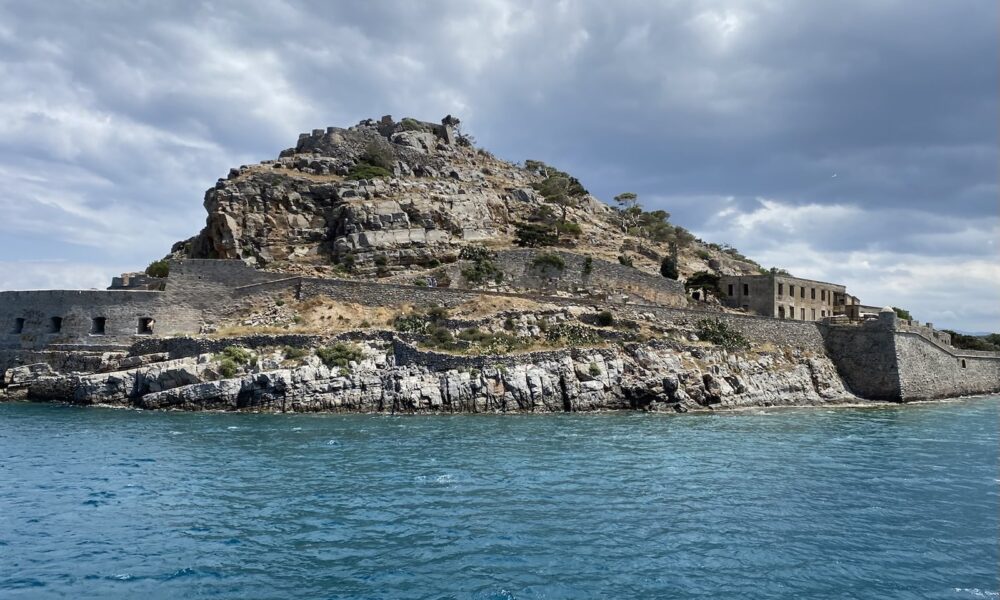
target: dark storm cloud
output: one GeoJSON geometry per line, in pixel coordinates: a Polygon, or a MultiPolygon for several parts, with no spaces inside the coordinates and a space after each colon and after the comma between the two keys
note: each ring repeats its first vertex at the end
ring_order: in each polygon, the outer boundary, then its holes
{"type": "Polygon", "coordinates": [[[709,240],[728,241],[771,265],[796,267],[811,277],[835,278],[876,295],[901,294],[908,284],[872,286],[879,272],[910,282],[937,279],[912,306],[929,319],[952,318],[974,329],[997,328],[997,293],[979,295],[979,304],[957,310],[946,266],[975,278],[996,278],[997,188],[997,6],[989,0],[800,2],[784,1],[598,2],[452,1],[429,2],[0,3],[0,169],[8,188],[0,203],[4,241],[0,286],[47,285],[61,267],[73,283],[90,285],[96,265],[118,268],[124,255],[140,264],[165,253],[171,241],[194,234],[202,220],[202,192],[232,165],[273,157],[302,131],[388,114],[434,119],[456,113],[483,145],[507,159],[539,158],[571,170],[603,199],[629,189],[709,240]],[[26,249],[44,248],[78,262],[25,270],[26,249]],[[848,268],[833,258],[865,255],[864,267],[848,268]]]}

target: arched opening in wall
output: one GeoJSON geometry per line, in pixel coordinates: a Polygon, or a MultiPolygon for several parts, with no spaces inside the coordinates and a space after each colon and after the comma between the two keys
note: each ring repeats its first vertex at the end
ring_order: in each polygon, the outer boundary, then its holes
{"type": "Polygon", "coordinates": [[[153,327],[155,322],[153,318],[147,317],[143,317],[138,319],[137,328],[136,332],[140,335],[152,335],[153,331],[153,327]]]}
{"type": "Polygon", "coordinates": [[[698,291],[696,290],[692,292],[692,298],[695,300],[700,300],[700,291],[698,291]]]}
{"type": "Polygon", "coordinates": [[[965,359],[960,359],[960,365],[963,369],[967,368],[967,364],[965,359]]]}
{"type": "Polygon", "coordinates": [[[62,317],[51,317],[49,322],[49,326],[48,333],[58,333],[61,331],[63,319],[62,317]]]}
{"type": "Polygon", "coordinates": [[[13,328],[11,332],[13,334],[19,334],[23,333],[25,322],[25,318],[16,318],[14,322],[13,328]]]}
{"type": "Polygon", "coordinates": [[[92,326],[90,332],[91,335],[105,335],[106,321],[106,317],[94,317],[92,320],[92,326]]]}

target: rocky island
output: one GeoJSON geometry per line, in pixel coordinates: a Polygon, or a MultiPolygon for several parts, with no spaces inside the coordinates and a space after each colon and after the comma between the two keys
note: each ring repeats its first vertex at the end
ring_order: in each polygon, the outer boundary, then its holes
{"type": "Polygon", "coordinates": [[[766,270],[731,247],[705,242],[669,220],[667,212],[645,210],[636,194],[620,193],[613,207],[592,196],[576,177],[538,160],[513,165],[478,147],[451,115],[435,122],[385,117],[348,128],[313,129],[275,159],[233,169],[205,193],[206,226],[142,272],[122,274],[104,291],[0,291],[0,400],[25,399],[162,409],[272,411],[407,412],[550,412],[628,409],[681,412],[742,407],[920,400],[1000,391],[1000,353],[955,348],[949,335],[890,307],[867,306],[840,285],[800,278],[778,269],[766,270]]]}

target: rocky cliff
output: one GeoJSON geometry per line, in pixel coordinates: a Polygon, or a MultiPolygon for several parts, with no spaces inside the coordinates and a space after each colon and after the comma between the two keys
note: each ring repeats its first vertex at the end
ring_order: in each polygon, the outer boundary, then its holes
{"type": "Polygon", "coordinates": [[[173,255],[195,258],[237,258],[266,269],[307,274],[389,278],[409,275],[459,260],[462,248],[471,245],[505,249],[515,245],[518,227],[543,226],[557,230],[557,237],[543,244],[616,262],[621,255],[641,269],[658,274],[659,260],[671,252],[671,242],[679,245],[681,274],[711,269],[724,273],[756,272],[758,265],[718,246],[704,244],[668,222],[666,213],[620,212],[590,195],[576,178],[538,161],[510,163],[474,146],[471,139],[458,131],[458,120],[448,116],[439,124],[407,119],[397,122],[385,116],[381,121],[367,120],[348,128],[332,127],[301,135],[296,146],[283,151],[277,159],[237,168],[206,192],[204,204],[209,216],[201,233],[174,246],[173,255]],[[571,183],[565,194],[545,186],[563,176],[571,183]],[[642,218],[655,220],[643,228],[642,218]]]}
{"type": "Polygon", "coordinates": [[[208,354],[96,374],[57,374],[41,364],[11,369],[7,376],[8,394],[39,400],[54,399],[76,403],[163,409],[304,412],[550,412],[631,409],[681,412],[745,407],[840,403],[858,400],[844,388],[831,362],[824,356],[769,352],[740,355],[712,348],[671,344],[627,344],[613,347],[568,350],[510,357],[504,361],[486,361],[478,366],[440,365],[432,354],[419,352],[398,339],[388,342],[363,342],[357,346],[358,354],[341,366],[327,365],[317,355],[290,362],[281,349],[263,349],[256,364],[234,378],[222,375],[218,361],[208,354]]]}

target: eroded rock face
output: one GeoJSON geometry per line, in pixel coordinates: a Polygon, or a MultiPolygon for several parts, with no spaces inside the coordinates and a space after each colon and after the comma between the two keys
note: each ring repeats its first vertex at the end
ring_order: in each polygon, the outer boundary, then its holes
{"type": "Polygon", "coordinates": [[[451,126],[414,122],[404,123],[366,121],[349,129],[332,128],[301,137],[296,147],[283,151],[279,159],[236,169],[206,192],[204,205],[208,213],[205,228],[196,236],[175,246],[173,252],[194,258],[242,259],[259,266],[332,265],[351,255],[350,262],[364,272],[377,253],[383,266],[391,267],[454,259],[462,243],[483,241],[502,236],[511,219],[510,203],[523,204],[534,196],[529,184],[538,177],[466,145],[458,144],[451,126]],[[344,178],[357,163],[365,161],[373,146],[390,158],[392,177],[357,181],[344,178]]]}
{"type": "Polygon", "coordinates": [[[159,363],[111,373],[60,376],[42,368],[23,368],[12,375],[32,398],[65,400],[81,404],[110,404],[154,409],[370,412],[552,412],[630,409],[685,411],[756,406],[818,404],[856,400],[843,386],[830,360],[819,355],[790,358],[783,354],[734,354],[714,349],[685,350],[636,344],[593,350],[568,350],[519,362],[512,356],[480,368],[440,369],[429,358],[427,364],[411,363],[399,366],[385,343],[365,343],[364,358],[346,368],[329,368],[312,356],[299,366],[282,368],[275,360],[262,360],[260,368],[229,379],[222,378],[208,355],[159,363]]]}

